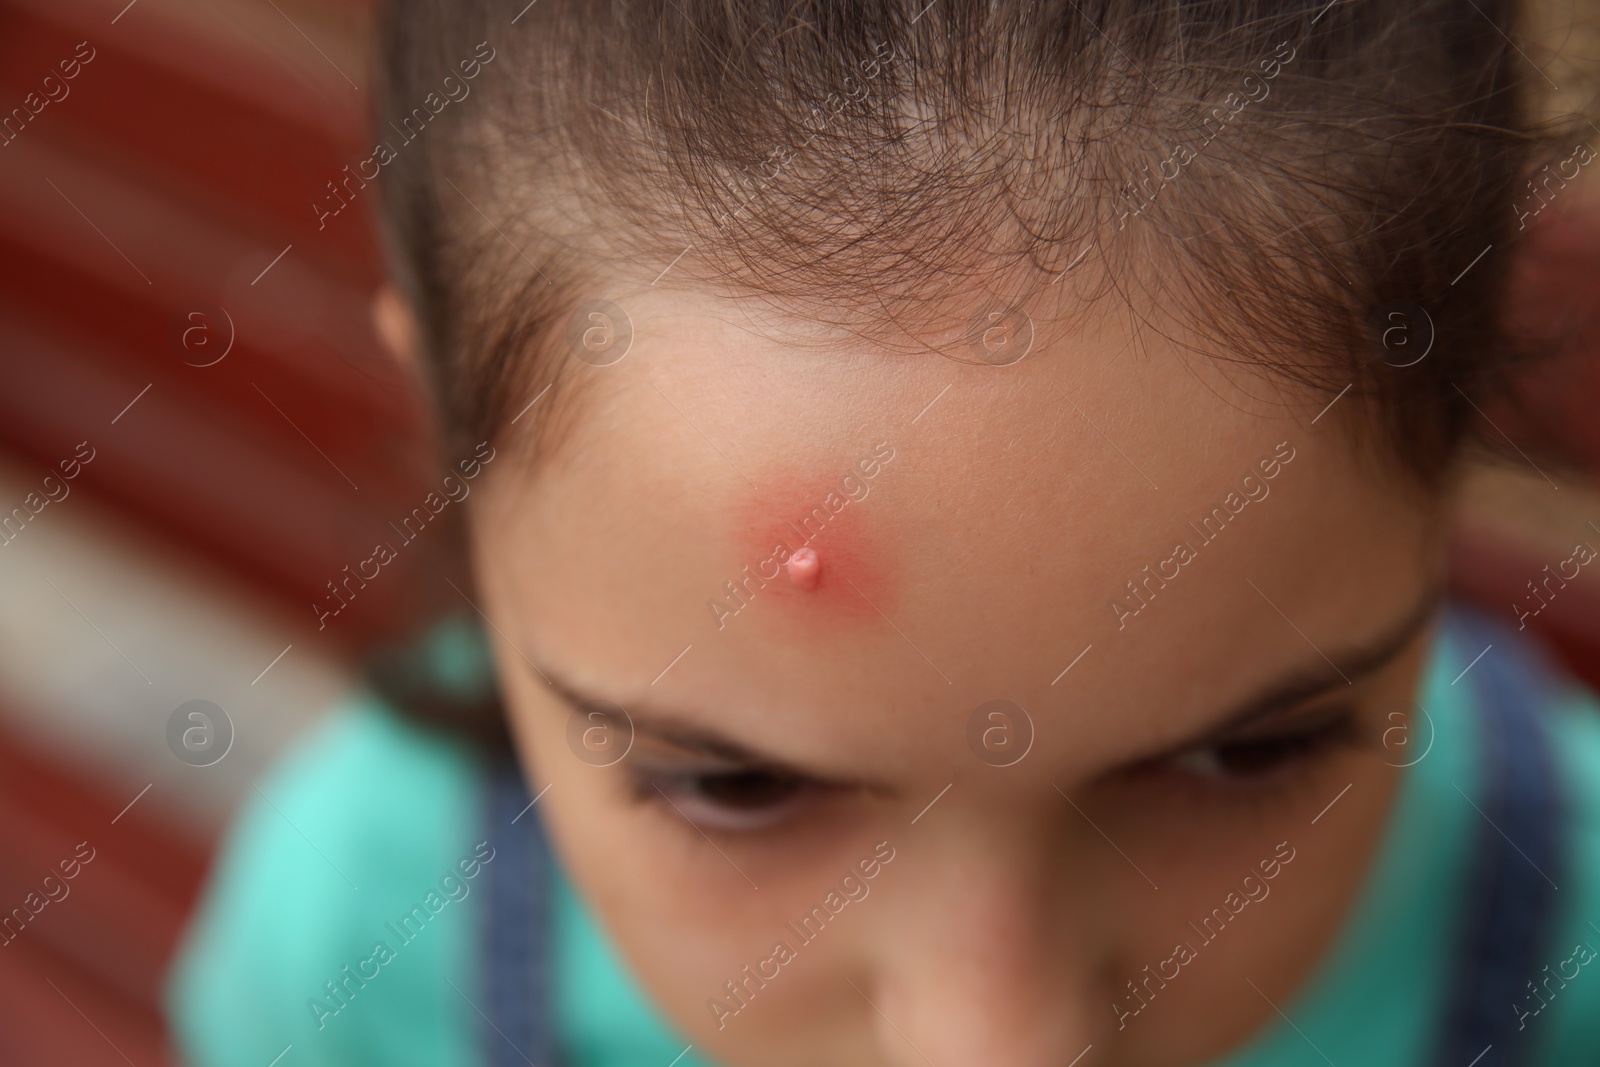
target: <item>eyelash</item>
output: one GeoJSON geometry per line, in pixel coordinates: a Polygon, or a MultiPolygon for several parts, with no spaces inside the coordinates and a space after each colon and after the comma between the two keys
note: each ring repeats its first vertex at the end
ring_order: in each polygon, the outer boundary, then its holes
{"type": "MultiPolygon", "coordinates": [[[[1362,739],[1354,707],[1333,709],[1308,724],[1213,742],[1137,766],[1130,771],[1131,777],[1179,779],[1178,784],[1207,800],[1267,800],[1304,779],[1293,771],[1322,761],[1341,749],[1360,746],[1362,739]],[[1226,767],[1230,756],[1248,765],[1243,769],[1226,767]]],[[[774,828],[827,789],[826,785],[758,768],[652,770],[636,765],[630,769],[628,787],[634,802],[657,804],[702,830],[752,832],[774,828]],[[717,799],[716,792],[742,789],[755,792],[758,802],[767,793],[767,800],[742,807],[717,799]]]]}
{"type": "Polygon", "coordinates": [[[1365,740],[1355,707],[1338,707],[1313,716],[1309,722],[1218,741],[1176,753],[1134,770],[1177,779],[1189,792],[1207,800],[1271,800],[1307,781],[1307,775],[1294,772],[1311,768],[1333,756],[1338,751],[1361,746],[1365,740]],[[1231,769],[1226,765],[1230,757],[1244,765],[1231,769]]]}
{"type": "Polygon", "coordinates": [[[629,790],[635,802],[663,804],[675,815],[702,829],[736,832],[748,832],[770,828],[783,821],[807,800],[815,798],[825,787],[803,779],[755,768],[731,768],[708,771],[686,769],[654,771],[636,766],[630,773],[629,790]],[[785,795],[764,805],[741,809],[712,799],[716,788],[737,789],[742,786],[760,791],[781,790],[785,795]]]}

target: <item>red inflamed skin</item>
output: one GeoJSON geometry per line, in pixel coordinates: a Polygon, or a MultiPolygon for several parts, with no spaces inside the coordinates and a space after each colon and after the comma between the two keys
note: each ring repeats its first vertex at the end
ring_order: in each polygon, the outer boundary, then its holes
{"type": "Polygon", "coordinates": [[[879,481],[893,477],[894,448],[883,442],[862,449],[860,455],[808,473],[777,469],[754,474],[759,488],[733,503],[727,540],[731,550],[729,578],[706,608],[717,629],[746,624],[811,634],[876,625],[887,626],[898,603],[894,590],[892,553],[887,550],[883,510],[885,494],[877,492],[879,481]]]}

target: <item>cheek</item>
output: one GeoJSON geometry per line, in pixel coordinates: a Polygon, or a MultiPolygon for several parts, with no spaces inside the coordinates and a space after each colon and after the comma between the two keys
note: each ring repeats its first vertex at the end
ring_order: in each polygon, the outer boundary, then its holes
{"type": "Polygon", "coordinates": [[[1391,814],[1400,774],[1363,751],[1314,776],[1316,785],[1291,797],[1229,813],[1222,809],[1209,813],[1196,804],[1178,811],[1167,800],[1151,806],[1138,797],[1107,795],[1093,812],[1097,823],[1161,888],[1157,893],[1127,869],[1120,873],[1122,892],[1106,908],[1118,917],[1121,938],[1113,988],[1134,1008],[1139,1003],[1123,983],[1144,979],[1143,966],[1157,967],[1181,941],[1195,949],[1195,961],[1183,966],[1179,977],[1157,992],[1152,1013],[1129,1025],[1128,1044],[1154,1062],[1207,1060],[1222,1055],[1275,1016],[1263,1000],[1219,995],[1216,981],[1242,984],[1246,974],[1264,990],[1293,989],[1305,980],[1333,945],[1365,880],[1391,814]],[[1272,858],[1278,842],[1287,842],[1296,852],[1271,881],[1261,880],[1259,862],[1272,858]],[[1264,900],[1248,901],[1242,879],[1249,873],[1270,889],[1264,900]],[[1348,782],[1351,790],[1314,826],[1310,821],[1348,782]],[[1248,903],[1231,916],[1226,904],[1230,892],[1248,903]]]}

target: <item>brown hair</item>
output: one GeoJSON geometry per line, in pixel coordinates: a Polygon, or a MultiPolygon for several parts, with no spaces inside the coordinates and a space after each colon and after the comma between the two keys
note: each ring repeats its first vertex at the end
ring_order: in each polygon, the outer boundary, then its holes
{"type": "Polygon", "coordinates": [[[1500,321],[1508,258],[1532,172],[1560,130],[1535,127],[1529,82],[1542,77],[1515,42],[1519,19],[1510,0],[1150,0],[1020,3],[961,0],[551,0],[391,0],[383,18],[384,88],[377,127],[388,140],[484,48],[493,56],[463,101],[397,150],[386,168],[385,220],[396,276],[416,315],[449,442],[493,439],[542,382],[573,371],[571,359],[552,369],[572,309],[605,274],[643,263],[652,275],[689,247],[678,277],[761,295],[816,323],[904,338],[949,306],[1021,308],[1065,269],[1096,295],[1141,293],[1182,308],[1212,357],[1271,367],[1301,385],[1353,390],[1368,445],[1431,483],[1447,469],[1469,425],[1470,397],[1495,388],[1517,356],[1500,321]],[[1382,343],[1397,308],[1432,355],[1408,366],[1382,343]]]}

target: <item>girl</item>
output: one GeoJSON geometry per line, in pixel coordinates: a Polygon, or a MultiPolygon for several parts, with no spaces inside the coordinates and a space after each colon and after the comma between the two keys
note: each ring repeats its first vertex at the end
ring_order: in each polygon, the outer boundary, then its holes
{"type": "Polygon", "coordinates": [[[1463,454],[1516,353],[1508,294],[1533,209],[1578,197],[1591,149],[1550,114],[1527,17],[1490,0],[1004,3],[543,0],[540,4],[396,0],[384,20],[385,93],[376,129],[398,296],[380,300],[379,322],[397,352],[427,368],[450,464],[479,459],[462,613],[282,764],[238,825],[172,986],[176,1024],[194,1064],[957,1065],[1573,1064],[1593,1061],[1600,1035],[1600,717],[1506,622],[1441,604],[1447,521],[1463,454]],[[404,705],[460,726],[481,706],[499,708],[510,739],[476,747],[395,716],[404,705]]]}

